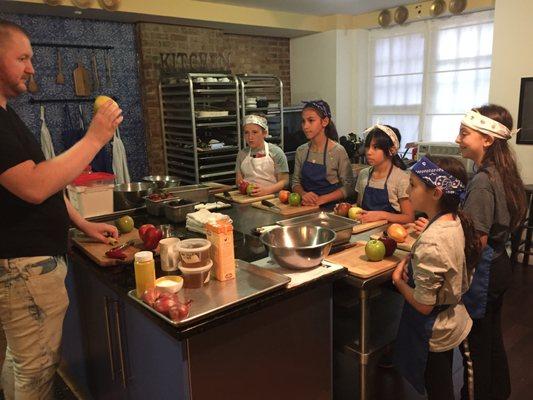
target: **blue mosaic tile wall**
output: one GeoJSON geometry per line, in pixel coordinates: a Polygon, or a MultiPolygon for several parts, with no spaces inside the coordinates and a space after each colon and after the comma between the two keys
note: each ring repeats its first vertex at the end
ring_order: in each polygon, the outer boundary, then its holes
{"type": "MultiPolygon", "coordinates": [[[[49,47],[34,47],[34,65],[36,72],[35,78],[40,92],[33,94],[25,94],[9,102],[39,140],[40,136],[39,104],[29,104],[30,97],[41,98],[75,98],[73,79],[73,72],[79,59],[87,70],[92,70],[91,58],[94,51],[97,57],[98,73],[101,83],[100,90],[89,97],[94,97],[99,94],[104,94],[117,97],[124,114],[124,121],[120,128],[121,137],[125,145],[132,182],[137,181],[148,173],[146,142],[138,75],[138,58],[135,45],[134,25],[121,23],[42,16],[6,14],[0,13],[1,18],[17,23],[29,32],[33,43],[50,43],[113,46],[109,53],[111,64],[111,82],[107,83],[105,77],[105,50],[100,50],[65,48],[60,49],[63,60],[63,72],[65,76],[65,85],[59,85],[55,83],[57,72],[56,49],[49,47]]],[[[77,115],[78,104],[82,105],[83,114],[87,124],[92,117],[92,103],[55,103],[45,104],[46,121],[51,134],[56,155],[64,151],[62,132],[68,127],[63,104],[67,104],[72,115],[77,115]]],[[[111,157],[111,145],[107,144],[106,150],[111,157]]]]}

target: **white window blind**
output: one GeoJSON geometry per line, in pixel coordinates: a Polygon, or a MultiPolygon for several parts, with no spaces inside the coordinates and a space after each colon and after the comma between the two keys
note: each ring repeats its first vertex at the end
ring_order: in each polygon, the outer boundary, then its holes
{"type": "Polygon", "coordinates": [[[487,102],[489,93],[493,27],[493,11],[451,17],[447,19],[416,22],[404,27],[397,27],[372,31],[370,35],[368,123],[372,124],[378,122],[394,126],[400,129],[402,136],[402,148],[407,142],[420,141],[453,141],[457,134],[461,117],[469,109],[487,102]]]}

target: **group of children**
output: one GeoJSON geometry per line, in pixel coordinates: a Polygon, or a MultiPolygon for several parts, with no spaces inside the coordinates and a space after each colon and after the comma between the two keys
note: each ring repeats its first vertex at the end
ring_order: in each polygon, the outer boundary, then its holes
{"type": "MultiPolygon", "coordinates": [[[[462,119],[457,140],[463,157],[473,160],[476,172],[469,183],[464,165],[455,159],[424,157],[408,170],[398,155],[401,139],[400,131],[392,126],[377,124],[366,130],[365,147],[367,161],[370,167],[361,171],[355,184],[350,162],[344,149],[337,141],[338,137],[328,104],[321,100],[306,102],[302,114],[302,128],[309,142],[299,147],[296,151],[292,190],[302,195],[302,204],[327,205],[352,196],[354,187],[358,195],[357,202],[364,210],[360,217],[363,222],[382,220],[404,224],[411,223],[419,234],[410,254],[393,271],[392,282],[405,299],[400,325],[395,346],[395,365],[405,378],[421,393],[427,392],[429,399],[454,399],[452,376],[453,349],[460,348],[464,362],[463,399],[507,399],[511,393],[507,360],[501,332],[501,313],[503,297],[511,278],[511,264],[505,248],[511,232],[518,227],[526,212],[526,195],[515,160],[507,142],[512,136],[513,121],[509,112],[501,106],[491,104],[470,110],[462,119]],[[415,221],[415,210],[428,215],[415,221]]],[[[286,159],[279,147],[265,142],[268,131],[267,119],[257,116],[248,116],[244,124],[245,138],[249,147],[239,153],[237,165],[237,183],[243,179],[259,182],[252,194],[258,195],[274,193],[288,184],[288,169],[286,159]]]]}

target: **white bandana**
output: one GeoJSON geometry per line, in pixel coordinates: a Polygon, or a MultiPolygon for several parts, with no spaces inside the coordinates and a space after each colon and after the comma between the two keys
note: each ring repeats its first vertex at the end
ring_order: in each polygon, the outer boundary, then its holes
{"type": "Polygon", "coordinates": [[[396,133],[391,129],[388,126],[382,125],[378,123],[368,128],[363,132],[368,133],[374,129],[377,128],[384,132],[391,140],[393,144],[394,149],[390,149],[394,152],[392,153],[394,154],[399,150],[400,146],[396,133]]]}
{"type": "Polygon", "coordinates": [[[468,127],[481,133],[489,135],[496,138],[507,140],[511,138],[514,133],[518,132],[518,130],[511,131],[504,125],[499,122],[485,116],[474,110],[471,110],[466,113],[461,122],[464,125],[468,127]]]}
{"type": "Polygon", "coordinates": [[[261,127],[266,131],[268,132],[268,124],[266,118],[256,115],[250,114],[252,115],[247,115],[244,119],[244,121],[243,126],[249,124],[255,124],[261,127]]]}

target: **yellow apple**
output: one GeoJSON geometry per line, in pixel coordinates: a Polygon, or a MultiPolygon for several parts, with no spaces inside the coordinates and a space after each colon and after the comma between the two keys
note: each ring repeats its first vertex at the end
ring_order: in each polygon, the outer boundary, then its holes
{"type": "Polygon", "coordinates": [[[351,207],[348,212],[348,216],[349,218],[354,220],[358,219],[359,214],[363,211],[363,209],[359,207],[354,207],[351,207]]]}
{"type": "Polygon", "coordinates": [[[97,96],[94,103],[94,112],[96,113],[100,107],[107,103],[107,102],[111,100],[112,102],[116,104],[116,102],[111,98],[107,96],[101,95],[102,96],[97,96]]]}

